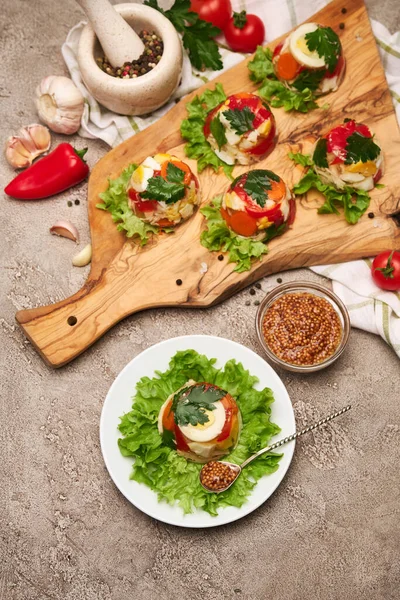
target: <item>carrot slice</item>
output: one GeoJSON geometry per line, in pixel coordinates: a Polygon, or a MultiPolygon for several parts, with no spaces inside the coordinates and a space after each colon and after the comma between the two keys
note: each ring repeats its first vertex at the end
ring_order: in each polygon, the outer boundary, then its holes
{"type": "Polygon", "coordinates": [[[233,231],[238,234],[243,236],[248,237],[256,233],[257,229],[257,224],[256,220],[245,212],[241,211],[236,211],[230,218],[230,226],[233,231]]]}
{"type": "Polygon", "coordinates": [[[277,63],[277,68],[278,76],[282,79],[286,80],[290,80],[294,79],[298,72],[300,67],[300,65],[295,59],[290,52],[283,52],[279,57],[277,63]]]}
{"type": "Polygon", "coordinates": [[[161,171],[161,175],[165,180],[167,176],[167,168],[169,163],[173,164],[175,166],[183,171],[184,171],[185,175],[183,181],[184,185],[189,185],[191,181],[192,175],[191,171],[188,165],[185,163],[181,161],[177,160],[174,160],[170,161],[166,161],[162,164],[161,171]]]}
{"type": "Polygon", "coordinates": [[[285,183],[281,180],[278,182],[271,180],[270,179],[271,186],[271,190],[268,190],[268,198],[272,200],[277,201],[281,200],[286,192],[286,188],[285,183]]]}
{"type": "Polygon", "coordinates": [[[174,419],[174,414],[171,409],[172,407],[172,400],[170,400],[170,401],[165,408],[163,413],[162,422],[163,428],[170,431],[174,431],[175,424],[174,419]]]}

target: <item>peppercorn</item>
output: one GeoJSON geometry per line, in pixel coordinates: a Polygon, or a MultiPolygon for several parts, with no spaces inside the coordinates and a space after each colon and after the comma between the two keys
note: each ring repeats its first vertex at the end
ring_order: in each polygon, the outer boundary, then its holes
{"type": "Polygon", "coordinates": [[[255,295],[256,293],[254,289],[252,287],[249,292],[251,296],[252,295],[255,295]]]}
{"type": "Polygon", "coordinates": [[[369,212],[368,215],[369,218],[372,219],[373,219],[375,215],[374,214],[373,212],[369,212]]]}
{"type": "Polygon", "coordinates": [[[254,303],[255,306],[257,306],[261,303],[260,302],[259,300],[255,300],[254,303]]]}
{"type": "Polygon", "coordinates": [[[345,28],[345,24],[343,22],[339,24],[339,29],[343,30],[345,28]]]}
{"type": "Polygon", "coordinates": [[[346,8],[342,8],[341,10],[342,14],[346,14],[347,13],[347,9],[346,8]]]}
{"type": "Polygon", "coordinates": [[[261,289],[261,285],[258,281],[256,284],[255,282],[255,287],[260,290],[261,289]]]}
{"type": "Polygon", "coordinates": [[[181,279],[178,279],[177,278],[176,283],[178,286],[182,285],[182,283],[183,283],[181,279]]]}
{"type": "Polygon", "coordinates": [[[220,261],[224,260],[224,257],[221,253],[218,257],[219,262],[220,261]]]}
{"type": "Polygon", "coordinates": [[[250,306],[251,303],[248,299],[245,303],[246,306],[250,306]]]}
{"type": "Polygon", "coordinates": [[[79,199],[75,199],[74,203],[76,204],[74,205],[79,205],[80,203],[79,199]]]}
{"type": "Polygon", "coordinates": [[[280,283],[278,284],[282,283],[282,278],[277,278],[277,283],[280,283]]]}
{"type": "Polygon", "coordinates": [[[67,204],[68,207],[72,207],[73,203],[70,201],[68,201],[67,204]]]}
{"type": "Polygon", "coordinates": [[[133,62],[126,61],[122,66],[114,67],[111,65],[106,57],[96,59],[97,64],[103,71],[112,76],[123,79],[135,78],[145,74],[152,70],[158,63],[161,59],[163,53],[164,45],[161,38],[154,33],[149,34],[146,30],[142,30],[139,35],[144,45],[144,50],[141,56],[133,62]]]}

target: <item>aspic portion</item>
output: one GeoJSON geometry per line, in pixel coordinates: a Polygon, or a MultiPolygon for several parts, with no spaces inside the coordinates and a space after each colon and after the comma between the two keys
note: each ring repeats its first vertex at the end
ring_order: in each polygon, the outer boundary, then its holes
{"type": "Polygon", "coordinates": [[[345,60],[341,44],[338,35],[329,27],[324,27],[315,23],[305,23],[292,32],[286,39],[275,48],[272,59],[275,75],[287,88],[293,91],[302,91],[307,88],[317,95],[323,95],[337,90],[344,76],[345,70],[345,60]]]}
{"type": "Polygon", "coordinates": [[[129,205],[135,215],[149,224],[161,227],[174,227],[192,216],[195,208],[200,202],[199,185],[197,178],[186,163],[169,154],[158,154],[152,157],[147,157],[133,172],[128,187],[129,205]]]}
{"type": "Polygon", "coordinates": [[[208,114],[204,127],[204,136],[217,156],[225,163],[229,165],[239,164],[248,165],[259,160],[275,147],[276,130],[275,119],[268,105],[254,94],[244,92],[229,96],[208,114]]]}
{"type": "Polygon", "coordinates": [[[221,213],[228,226],[237,234],[246,237],[254,237],[261,240],[267,240],[282,233],[293,223],[295,215],[295,200],[288,186],[278,175],[271,171],[258,169],[250,171],[236,178],[222,198],[221,213]]]}
{"type": "Polygon", "coordinates": [[[174,448],[181,455],[194,462],[206,462],[212,459],[217,460],[229,454],[237,444],[241,429],[241,416],[237,405],[233,397],[226,391],[215,385],[207,383],[197,383],[190,379],[184,386],[167,398],[160,410],[158,418],[158,430],[163,439],[164,443],[174,448]]]}
{"type": "Polygon", "coordinates": [[[334,185],[337,189],[341,190],[348,186],[365,191],[372,190],[383,174],[383,155],[380,147],[376,142],[375,136],[367,125],[358,123],[353,119],[345,119],[344,123],[333,128],[317,141],[313,153],[314,168],[322,182],[334,185]]]}

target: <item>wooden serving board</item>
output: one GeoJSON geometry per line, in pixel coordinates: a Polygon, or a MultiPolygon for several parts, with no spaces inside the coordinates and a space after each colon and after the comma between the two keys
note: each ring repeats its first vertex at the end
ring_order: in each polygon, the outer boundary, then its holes
{"type": "MultiPolygon", "coordinates": [[[[321,201],[316,192],[299,201],[295,223],[289,232],[269,242],[270,252],[248,272],[239,274],[234,272],[235,265],[217,259],[218,253],[211,253],[201,245],[199,239],[206,222],[200,212],[178,228],[174,234],[157,236],[145,248],[140,248],[117,231],[110,214],[96,209],[99,193],[107,189],[107,179],[116,177],[132,162],[139,163],[149,155],[167,151],[184,159],[184,144],[179,132],[180,124],[186,116],[185,105],[194,95],[214,86],[219,80],[227,94],[255,90],[256,86],[248,78],[247,59],[181,101],[158,122],[113,149],[98,162],[90,176],[88,192],[89,217],[93,250],[91,272],[83,288],[71,297],[52,305],[17,312],[16,318],[27,336],[49,365],[60,367],[79,355],[116,323],[128,315],[151,307],[174,306],[203,308],[216,304],[265,275],[284,270],[313,265],[346,261],[376,254],[385,249],[400,248],[400,232],[398,215],[400,208],[400,180],[398,175],[400,152],[400,137],[390,95],[363,1],[357,0],[346,2],[336,0],[309,19],[331,27],[340,35],[347,63],[346,76],[338,91],[325,97],[320,103],[329,102],[329,110],[318,109],[307,114],[284,113],[283,109],[274,109],[279,135],[278,145],[269,157],[257,164],[257,168],[266,168],[276,171],[290,186],[298,180],[303,172],[286,157],[289,151],[309,150],[311,143],[321,134],[348,116],[371,126],[384,150],[385,161],[384,188],[373,191],[370,210],[377,215],[372,220],[365,215],[356,226],[347,225],[342,215],[318,215],[316,209],[321,201]],[[204,274],[201,263],[207,263],[208,270],[204,274]],[[338,27],[342,21],[346,25],[343,30],[338,27]],[[182,285],[175,284],[177,279],[182,279],[182,285]],[[345,5],[346,15],[340,11],[345,5]]],[[[207,169],[199,175],[203,204],[230,185],[225,176],[207,169]]],[[[196,173],[196,162],[185,159],[196,173]]],[[[241,167],[234,170],[236,175],[248,169],[241,167]]]]}

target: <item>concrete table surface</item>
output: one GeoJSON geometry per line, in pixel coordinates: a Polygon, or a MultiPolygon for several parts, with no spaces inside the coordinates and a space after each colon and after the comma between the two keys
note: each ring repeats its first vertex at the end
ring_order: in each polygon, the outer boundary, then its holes
{"type": "MultiPolygon", "coordinates": [[[[50,236],[48,229],[57,219],[69,219],[78,225],[83,244],[89,242],[85,183],[47,202],[18,202],[2,198],[1,273],[1,436],[2,457],[0,462],[1,490],[0,598],[7,600],[167,600],[175,598],[210,600],[327,600],[345,598],[353,600],[387,600],[399,597],[399,476],[400,364],[393,351],[378,337],[353,329],[346,353],[334,367],[308,378],[279,372],[290,393],[299,427],[351,402],[354,410],[324,430],[299,440],[290,470],[276,493],[257,511],[235,524],[205,531],[178,529],[155,521],[135,509],[120,495],[107,473],[100,453],[98,430],[100,412],[107,390],[123,366],[142,350],[163,339],[184,334],[209,333],[233,339],[259,352],[254,327],[255,301],[275,285],[277,276],[265,278],[255,297],[246,289],[220,306],[207,310],[155,310],[126,319],[81,357],[59,371],[52,370],[43,363],[14,321],[15,310],[54,302],[72,294],[84,283],[88,269],[73,268],[70,261],[76,249],[71,241],[50,236]],[[68,207],[67,200],[80,201],[68,207]]],[[[69,29],[83,17],[75,1],[4,0],[1,21],[0,140],[18,131],[19,127],[37,121],[32,99],[35,86],[47,74],[68,74],[59,49],[69,29]]],[[[369,15],[384,22],[393,31],[400,28],[399,0],[368,0],[369,15]]],[[[77,147],[89,146],[88,160],[91,167],[108,150],[104,143],[74,137],[77,147]]],[[[322,280],[305,269],[281,274],[283,280],[322,280]]],[[[1,188],[12,178],[12,171],[2,158],[0,180],[1,188]]],[[[64,138],[53,135],[53,146],[64,138]]]]}

